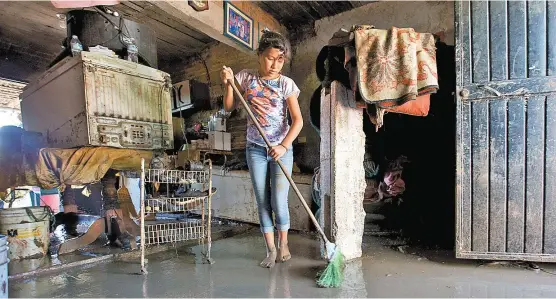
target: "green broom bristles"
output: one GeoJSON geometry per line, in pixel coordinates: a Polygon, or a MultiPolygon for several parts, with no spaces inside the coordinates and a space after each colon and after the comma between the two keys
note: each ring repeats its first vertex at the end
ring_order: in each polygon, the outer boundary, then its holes
{"type": "Polygon", "coordinates": [[[344,267],[344,256],[337,247],[335,252],[332,258],[329,262],[325,270],[318,275],[317,284],[319,287],[328,288],[336,288],[340,286],[343,281],[344,277],[343,273],[344,267]]]}

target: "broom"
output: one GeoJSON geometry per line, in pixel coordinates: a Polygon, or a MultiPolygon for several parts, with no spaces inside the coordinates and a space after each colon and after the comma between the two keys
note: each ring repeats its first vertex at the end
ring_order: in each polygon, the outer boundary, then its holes
{"type": "MultiPolygon", "coordinates": [[[[278,159],[276,161],[300,200],[302,204],[319,233],[325,241],[326,253],[328,261],[328,264],[325,270],[318,275],[317,281],[317,285],[324,288],[339,287],[343,280],[343,268],[344,258],[340,250],[334,243],[330,242],[308,206],[301,193],[286,169],[282,162],[278,159]]],[[[271,148],[271,144],[265,135],[263,130],[250,109],[245,100],[237,88],[232,80],[228,80],[228,84],[230,84],[243,105],[252,121],[265,142],[268,148],[271,148]]]]}

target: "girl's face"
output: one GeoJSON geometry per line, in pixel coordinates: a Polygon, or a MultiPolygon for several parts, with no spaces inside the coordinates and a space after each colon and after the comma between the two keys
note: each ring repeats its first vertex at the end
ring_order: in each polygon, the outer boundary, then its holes
{"type": "Polygon", "coordinates": [[[259,55],[259,62],[261,75],[266,76],[275,77],[279,75],[283,67],[285,60],[284,52],[278,49],[274,48],[268,48],[259,55]]]}

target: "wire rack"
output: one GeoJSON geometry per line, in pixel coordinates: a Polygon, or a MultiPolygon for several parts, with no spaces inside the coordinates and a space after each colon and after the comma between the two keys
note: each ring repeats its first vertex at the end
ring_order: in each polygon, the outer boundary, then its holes
{"type": "Polygon", "coordinates": [[[147,245],[169,243],[197,239],[202,239],[206,237],[206,230],[202,220],[188,220],[184,221],[160,223],[152,222],[148,222],[145,226],[145,244],[147,245]]]}
{"type": "Polygon", "coordinates": [[[179,184],[202,183],[207,183],[209,179],[209,173],[205,171],[191,171],[169,170],[147,169],[145,172],[145,183],[162,183],[179,184]]]}
{"type": "Polygon", "coordinates": [[[203,253],[206,261],[211,261],[210,255],[211,243],[211,211],[212,185],[212,163],[209,159],[207,167],[201,171],[192,171],[145,169],[142,159],[141,184],[141,269],[143,273],[147,273],[145,266],[145,246],[193,240],[198,240],[201,244],[206,245],[203,253]],[[170,185],[184,186],[188,184],[200,184],[209,191],[186,193],[189,197],[178,197],[170,196],[170,185]],[[166,196],[159,196],[145,199],[146,193],[145,183],[150,183],[154,185],[167,184],[166,196]],[[154,216],[155,220],[145,221],[148,216],[154,216]],[[158,216],[168,218],[161,221],[158,216]],[[199,195],[193,197],[190,195],[199,195]]]}
{"type": "Polygon", "coordinates": [[[148,199],[145,200],[145,211],[147,214],[152,213],[161,213],[178,212],[182,212],[193,211],[200,208],[202,205],[208,198],[208,196],[204,196],[202,197],[183,197],[173,198],[163,197],[148,199]]]}

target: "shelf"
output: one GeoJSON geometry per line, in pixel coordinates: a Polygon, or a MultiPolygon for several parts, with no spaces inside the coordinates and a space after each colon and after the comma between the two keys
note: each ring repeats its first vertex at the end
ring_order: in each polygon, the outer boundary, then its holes
{"type": "Polygon", "coordinates": [[[201,149],[197,148],[193,150],[198,150],[199,152],[203,152],[207,154],[212,154],[229,155],[233,155],[233,152],[224,150],[206,149],[201,149]]]}
{"type": "Polygon", "coordinates": [[[145,183],[164,183],[181,184],[204,183],[208,182],[209,177],[209,173],[206,171],[189,171],[173,170],[169,170],[147,169],[145,172],[145,183]]]}
{"type": "Polygon", "coordinates": [[[200,197],[181,197],[175,198],[161,197],[150,199],[145,199],[145,214],[156,213],[181,212],[191,211],[201,206],[204,201],[209,197],[207,196],[200,197]]]}
{"type": "Polygon", "coordinates": [[[172,110],[172,113],[176,113],[182,111],[184,111],[190,109],[194,107],[194,104],[188,104],[184,105],[180,107],[178,107],[172,110]]]}
{"type": "Polygon", "coordinates": [[[204,262],[209,263],[213,262],[210,257],[211,245],[211,199],[215,189],[212,185],[212,160],[204,160],[203,165],[191,169],[202,169],[198,171],[171,170],[157,169],[145,169],[145,160],[141,159],[141,178],[140,183],[141,207],[140,211],[141,231],[141,273],[148,273],[146,268],[145,247],[149,245],[155,245],[193,240],[198,240],[203,246],[204,262]],[[166,187],[166,196],[157,194],[155,198],[147,194],[146,183],[153,184],[154,191],[158,191],[160,186],[166,187]],[[148,214],[151,219],[155,216],[154,220],[146,219],[148,214]],[[206,192],[198,191],[198,189],[207,190],[206,192]]]}
{"type": "Polygon", "coordinates": [[[206,232],[201,219],[189,219],[188,220],[176,221],[147,221],[145,224],[145,245],[159,244],[177,242],[204,238],[206,232]]]}

